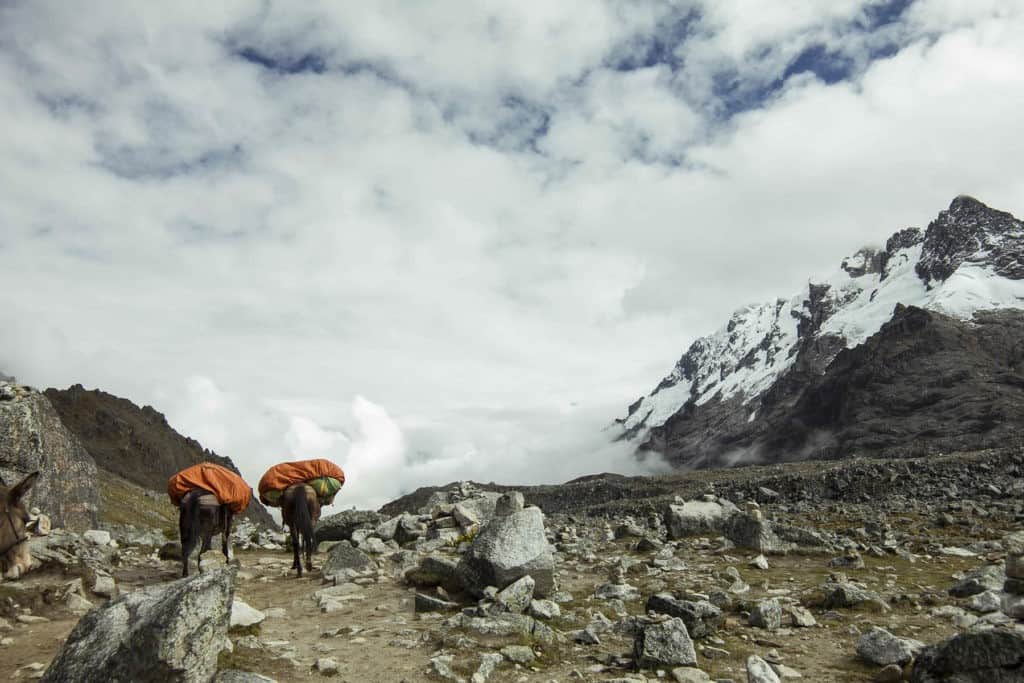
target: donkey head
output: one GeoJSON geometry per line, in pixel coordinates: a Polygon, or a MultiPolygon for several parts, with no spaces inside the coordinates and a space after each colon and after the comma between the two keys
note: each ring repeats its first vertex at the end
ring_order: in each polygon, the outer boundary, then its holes
{"type": "Polygon", "coordinates": [[[39,476],[39,472],[33,472],[12,487],[0,486],[0,568],[5,579],[16,579],[28,571],[31,565],[31,558],[27,541],[28,537],[27,528],[29,521],[29,515],[23,500],[39,476]]]}

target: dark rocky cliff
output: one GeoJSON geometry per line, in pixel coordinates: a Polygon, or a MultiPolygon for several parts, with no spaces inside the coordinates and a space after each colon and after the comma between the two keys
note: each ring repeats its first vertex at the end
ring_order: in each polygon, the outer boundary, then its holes
{"type": "MultiPolygon", "coordinates": [[[[100,469],[114,474],[142,487],[162,492],[166,491],[167,481],[173,474],[191,465],[205,461],[214,462],[238,473],[237,468],[231,460],[204,448],[198,441],[180,434],[169,425],[165,417],[151,406],[140,407],[128,400],[97,390],[87,390],[79,384],[64,390],[47,389],[45,393],[63,422],[79,439],[100,469]]],[[[243,517],[258,523],[276,526],[266,509],[255,498],[243,517]]]]}

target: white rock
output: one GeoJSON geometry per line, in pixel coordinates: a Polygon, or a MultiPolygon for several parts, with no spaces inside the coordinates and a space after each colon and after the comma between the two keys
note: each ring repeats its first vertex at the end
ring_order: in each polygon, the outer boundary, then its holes
{"type": "Polygon", "coordinates": [[[85,540],[97,546],[110,546],[112,539],[110,533],[104,530],[87,530],[81,535],[85,540]]]}
{"type": "Polygon", "coordinates": [[[746,664],[748,683],[781,683],[778,676],[765,660],[755,655],[748,656],[746,664]]]}
{"type": "Polygon", "coordinates": [[[232,603],[231,609],[230,628],[242,628],[256,625],[262,622],[267,617],[264,613],[235,598],[232,603]]]}

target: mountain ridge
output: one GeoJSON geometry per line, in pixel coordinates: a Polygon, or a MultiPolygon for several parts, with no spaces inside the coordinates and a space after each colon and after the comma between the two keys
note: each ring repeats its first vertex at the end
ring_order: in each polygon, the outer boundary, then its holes
{"type": "MultiPolygon", "coordinates": [[[[167,421],[164,415],[149,405],[140,407],[129,400],[97,389],[87,390],[79,383],[62,390],[49,387],[43,392],[59,415],[61,421],[82,443],[100,470],[109,472],[144,488],[161,492],[166,491],[167,481],[173,474],[191,465],[206,461],[216,463],[240,474],[232,460],[203,447],[199,442],[176,431],[167,421]]],[[[255,497],[242,517],[271,528],[278,527],[269,513],[255,497]]]]}
{"type": "MultiPolygon", "coordinates": [[[[954,349],[953,337],[969,334],[969,326],[982,323],[992,330],[1017,329],[1012,319],[1021,319],[1024,306],[1024,223],[973,198],[961,194],[924,229],[908,228],[893,233],[882,250],[866,248],[843,260],[838,270],[828,277],[810,281],[797,296],[741,307],[717,332],[697,339],[652,392],[631,404],[626,417],[617,420],[620,440],[637,442],[639,451],[659,451],[672,465],[684,467],[724,466],[762,458],[772,461],[810,457],[843,457],[855,443],[834,439],[833,424],[822,425],[822,445],[815,447],[807,430],[796,430],[806,438],[797,453],[785,451],[774,430],[791,430],[801,424],[797,408],[801,393],[825,375],[835,360],[845,352],[865,344],[908,308],[928,312],[928,324],[958,328],[942,341],[943,349],[928,347],[930,355],[956,365],[955,359],[972,355],[972,350],[954,349]],[[1012,311],[1002,318],[975,323],[976,312],[999,309],[1012,311]]],[[[1010,423],[1024,425],[1024,412],[1014,391],[1020,371],[1017,347],[1010,340],[987,360],[992,368],[971,367],[983,374],[989,370],[1010,378],[1004,411],[1010,423]]],[[[935,443],[936,448],[963,448],[964,442],[935,443]]],[[[874,446],[874,452],[899,445],[892,439],[874,446]]],[[[847,367],[844,376],[850,381],[852,370],[847,367]]]]}

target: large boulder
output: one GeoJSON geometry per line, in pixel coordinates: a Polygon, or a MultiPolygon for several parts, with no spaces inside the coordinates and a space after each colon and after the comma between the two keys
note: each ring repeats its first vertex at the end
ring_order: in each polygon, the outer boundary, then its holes
{"type": "Polygon", "coordinates": [[[937,645],[926,648],[916,659],[910,678],[912,683],[1016,683],[1024,679],[1024,634],[1012,631],[996,629],[961,633],[937,645]]]}
{"type": "Polygon", "coordinates": [[[738,547],[754,550],[762,554],[775,555],[782,555],[792,552],[824,552],[832,549],[832,544],[820,534],[809,530],[772,523],[760,516],[747,513],[740,513],[731,516],[723,524],[722,533],[738,547]]]}
{"type": "Polygon", "coordinates": [[[343,541],[332,547],[328,553],[322,567],[322,574],[326,577],[341,573],[345,570],[354,570],[358,572],[365,572],[376,569],[376,563],[368,556],[354,547],[347,541],[343,541]]]}
{"type": "Polygon", "coordinates": [[[363,528],[374,529],[384,521],[384,516],[374,511],[364,510],[348,510],[336,514],[321,518],[315,527],[314,536],[316,544],[326,541],[333,541],[350,540],[354,531],[363,528]]]}
{"type": "Polygon", "coordinates": [[[690,636],[694,638],[701,638],[713,633],[724,624],[725,616],[721,609],[706,601],[692,601],[679,599],[669,593],[660,593],[652,596],[648,599],[645,608],[648,612],[657,612],[682,619],[690,636]]]}
{"type": "Polygon", "coordinates": [[[697,662],[695,649],[692,641],[682,620],[677,617],[660,623],[649,624],[637,633],[634,642],[634,658],[638,668],[651,668],[685,666],[694,666],[697,662]]]}
{"type": "Polygon", "coordinates": [[[86,614],[75,627],[43,676],[43,681],[54,682],[88,680],[130,681],[210,682],[216,673],[218,656],[224,645],[228,631],[234,590],[234,568],[222,568],[165,584],[146,588],[130,593],[86,614]]]}
{"type": "Polygon", "coordinates": [[[917,640],[897,637],[885,629],[878,627],[874,627],[860,637],[856,644],[856,652],[861,658],[878,666],[885,666],[895,664],[902,666],[911,660],[925,648],[925,644],[917,640]]]}
{"type": "Polygon", "coordinates": [[[721,535],[725,529],[727,520],[739,511],[735,505],[724,499],[713,501],[699,501],[695,500],[687,501],[680,505],[669,505],[665,515],[665,522],[668,532],[669,538],[676,539],[698,535],[721,535]]]}
{"type": "Polygon", "coordinates": [[[31,388],[0,381],[0,480],[10,486],[31,472],[40,471],[40,476],[29,496],[29,507],[38,507],[50,518],[54,526],[80,530],[97,527],[98,496],[96,463],[78,439],[61,421],[59,415],[45,395],[31,388]]]}
{"type": "Polygon", "coordinates": [[[503,588],[525,575],[530,575],[535,583],[535,596],[545,597],[554,590],[554,560],[552,550],[546,538],[543,514],[539,508],[530,507],[506,516],[497,516],[485,525],[464,554],[459,564],[459,573],[466,590],[473,596],[480,597],[487,586],[503,588]]]}
{"type": "Polygon", "coordinates": [[[950,595],[955,597],[964,598],[979,594],[989,590],[999,591],[1003,586],[1005,575],[1002,566],[987,565],[970,571],[949,590],[950,595]]]}

